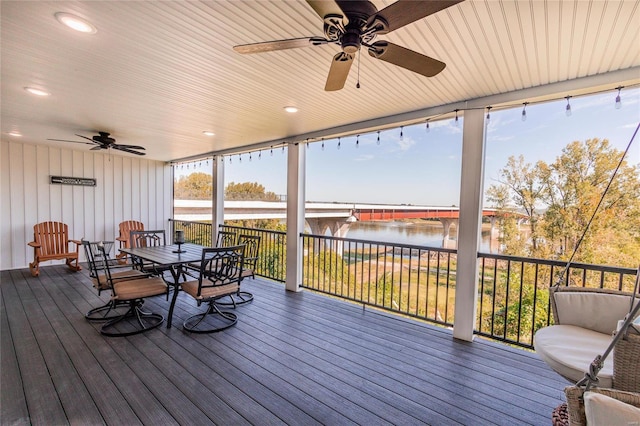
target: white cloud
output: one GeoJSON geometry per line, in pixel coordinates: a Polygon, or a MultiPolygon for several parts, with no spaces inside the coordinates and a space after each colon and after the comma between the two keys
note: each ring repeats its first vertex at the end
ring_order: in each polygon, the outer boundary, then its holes
{"type": "Polygon", "coordinates": [[[370,154],[365,154],[367,155],[361,155],[355,158],[354,161],[362,162],[374,160],[375,156],[370,154]]]}

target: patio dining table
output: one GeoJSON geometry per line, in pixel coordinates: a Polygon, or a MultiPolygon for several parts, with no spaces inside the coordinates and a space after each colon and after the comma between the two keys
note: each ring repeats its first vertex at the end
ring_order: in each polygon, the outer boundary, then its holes
{"type": "Polygon", "coordinates": [[[121,248],[120,251],[152,263],[162,265],[171,265],[170,271],[174,280],[172,284],[174,289],[167,320],[167,328],[171,328],[173,311],[177,298],[180,287],[179,278],[183,274],[185,265],[189,263],[198,262],[202,260],[202,251],[205,246],[189,243],[185,243],[180,245],[175,244],[171,245],[143,247],[129,248],[121,248]]]}

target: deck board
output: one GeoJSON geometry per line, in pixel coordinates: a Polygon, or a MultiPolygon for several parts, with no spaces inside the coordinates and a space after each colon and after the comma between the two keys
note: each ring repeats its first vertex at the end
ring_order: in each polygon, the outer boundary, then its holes
{"type": "MultiPolygon", "coordinates": [[[[84,313],[108,301],[108,292],[98,296],[91,284],[86,270],[74,273],[62,265],[43,267],[39,278],[32,277],[27,270],[1,271],[1,300],[2,386],[0,424],[172,424],[347,425],[434,424],[503,425],[520,424],[549,425],[552,410],[563,401],[564,380],[530,352],[489,341],[460,342],[454,339],[450,330],[306,291],[298,293],[286,292],[281,284],[261,279],[244,281],[243,288],[255,294],[254,302],[237,308],[238,325],[222,332],[208,335],[192,335],[180,330],[183,320],[202,309],[186,294],[179,294],[171,330],[163,326],[144,334],[122,338],[106,338],[99,334],[99,323],[86,322],[84,313]]],[[[145,306],[166,316],[169,304],[163,296],[147,300],[145,306]]]]}

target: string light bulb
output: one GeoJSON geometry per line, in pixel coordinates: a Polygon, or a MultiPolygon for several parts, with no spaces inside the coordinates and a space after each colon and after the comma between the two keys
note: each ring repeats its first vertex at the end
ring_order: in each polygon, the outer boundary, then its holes
{"type": "Polygon", "coordinates": [[[270,155],[273,156],[273,146],[271,146],[270,149],[270,155]]]}
{"type": "Polygon", "coordinates": [[[622,90],[623,86],[620,86],[616,88],[618,91],[618,93],[615,99],[615,109],[621,109],[622,106],[620,92],[621,94],[621,88],[622,90]]]}
{"type": "Polygon", "coordinates": [[[360,135],[358,133],[356,140],[356,148],[359,148],[359,139],[360,135]]]}
{"type": "Polygon", "coordinates": [[[571,96],[566,96],[565,99],[567,100],[567,104],[565,108],[565,113],[567,117],[570,117],[572,114],[571,106],[570,104],[570,100],[571,96]]]}
{"type": "Polygon", "coordinates": [[[530,103],[528,102],[524,102],[523,104],[523,108],[521,116],[522,121],[525,122],[527,118],[526,110],[526,106],[530,103]]]}
{"type": "Polygon", "coordinates": [[[487,112],[486,119],[488,123],[490,120],[490,111],[492,108],[491,106],[487,106],[487,112]]]}
{"type": "Polygon", "coordinates": [[[325,148],[325,146],[324,139],[322,139],[321,148],[323,152],[325,148]]]}
{"type": "Polygon", "coordinates": [[[377,134],[377,139],[376,144],[379,145],[380,145],[380,132],[378,129],[377,134]]]}
{"type": "Polygon", "coordinates": [[[340,137],[338,138],[337,149],[340,150],[341,146],[341,139],[340,137]]]}
{"type": "Polygon", "coordinates": [[[400,139],[402,142],[403,138],[403,126],[401,126],[400,135],[400,139]]]}
{"type": "Polygon", "coordinates": [[[258,158],[260,161],[261,157],[261,149],[259,152],[258,158]]]}
{"type": "Polygon", "coordinates": [[[459,119],[458,115],[459,109],[455,109],[454,112],[455,110],[455,119],[454,123],[457,127],[459,124],[459,119]]]}
{"type": "Polygon", "coordinates": [[[430,131],[430,125],[428,120],[427,119],[426,126],[426,132],[429,133],[430,131]]]}

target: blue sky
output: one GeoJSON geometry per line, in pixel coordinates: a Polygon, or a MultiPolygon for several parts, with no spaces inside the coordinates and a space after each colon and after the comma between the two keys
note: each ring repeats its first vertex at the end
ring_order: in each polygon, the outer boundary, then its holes
{"type": "MultiPolygon", "coordinates": [[[[307,168],[306,197],[307,201],[335,201],[339,202],[409,204],[442,206],[459,205],[459,196],[462,138],[462,118],[457,126],[452,119],[431,123],[428,133],[424,123],[403,128],[401,138],[399,128],[380,132],[380,144],[377,143],[377,133],[362,134],[356,147],[356,136],[341,138],[338,150],[338,139],[326,140],[322,150],[320,141],[309,145],[306,156],[307,168]]],[[[522,106],[500,111],[492,111],[488,128],[485,170],[485,190],[497,179],[509,156],[523,155],[527,162],[534,163],[540,159],[551,163],[568,143],[596,137],[608,139],[612,145],[621,151],[625,149],[640,119],[640,88],[622,89],[622,109],[614,109],[615,91],[570,99],[572,116],[565,115],[566,99],[527,106],[527,120],[522,122],[522,106]]],[[[286,154],[278,147],[271,155],[268,149],[260,153],[244,154],[241,161],[237,154],[225,160],[225,182],[259,182],[269,191],[286,195],[286,154]]],[[[640,134],[634,142],[627,158],[630,163],[640,164],[640,134]]],[[[210,174],[210,170],[203,161],[202,169],[210,174]]],[[[178,167],[177,173],[182,174],[188,170],[178,167]]]]}

